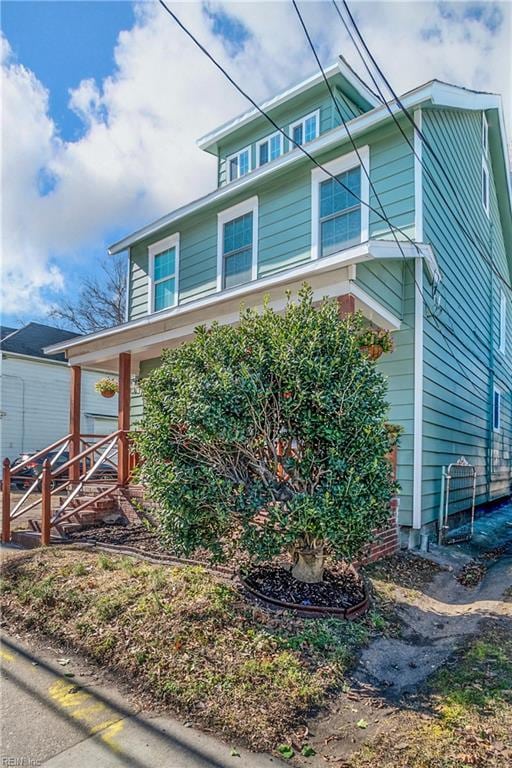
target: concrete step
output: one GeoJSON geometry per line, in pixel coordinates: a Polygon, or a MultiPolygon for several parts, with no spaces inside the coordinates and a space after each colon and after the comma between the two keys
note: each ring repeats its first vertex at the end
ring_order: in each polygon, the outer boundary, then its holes
{"type": "MultiPolygon", "coordinates": [[[[28,549],[35,548],[41,546],[41,536],[40,532],[23,529],[12,531],[11,538],[12,543],[13,543],[28,549]]],[[[52,534],[50,538],[50,545],[64,543],[67,540],[57,534],[52,534]]]]}

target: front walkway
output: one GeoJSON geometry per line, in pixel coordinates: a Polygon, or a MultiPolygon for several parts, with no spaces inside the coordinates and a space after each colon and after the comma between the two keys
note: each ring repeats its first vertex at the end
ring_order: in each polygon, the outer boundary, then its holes
{"type": "Polygon", "coordinates": [[[98,674],[98,670],[79,656],[67,653],[55,643],[21,643],[12,636],[3,634],[0,654],[2,671],[1,688],[1,713],[0,764],[5,765],[30,766],[43,765],[49,768],[117,768],[121,766],[133,768],[155,768],[162,765],[171,768],[279,768],[279,760],[223,744],[214,738],[187,727],[168,717],[160,717],[142,710],[136,711],[112,680],[98,674]]]}

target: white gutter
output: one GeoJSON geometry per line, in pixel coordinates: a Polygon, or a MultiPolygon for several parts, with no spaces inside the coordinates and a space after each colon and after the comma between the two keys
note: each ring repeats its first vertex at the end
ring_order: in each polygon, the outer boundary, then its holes
{"type": "MultiPolygon", "coordinates": [[[[110,246],[107,253],[114,255],[169,226],[187,216],[197,212],[216,202],[221,202],[249,190],[263,178],[281,169],[285,169],[308,158],[297,148],[277,159],[254,171],[241,179],[230,183],[162,217],[110,246]]],[[[499,97],[493,94],[483,94],[465,91],[460,95],[460,89],[434,80],[405,94],[400,100],[406,108],[411,109],[430,99],[433,104],[457,108],[482,109],[500,108],[501,103],[499,97]],[[467,99],[463,103],[463,95],[467,99]]],[[[379,125],[392,119],[386,106],[381,105],[347,122],[350,133],[354,138],[379,125]]],[[[308,151],[313,157],[350,139],[344,126],[339,126],[308,144],[308,151]]],[[[402,109],[393,101],[388,104],[392,112],[399,116],[402,109]]],[[[506,142],[506,136],[501,138],[506,142]]]]}
{"type": "Polygon", "coordinates": [[[421,260],[434,259],[430,246],[418,243],[419,254],[415,244],[400,242],[403,254],[393,240],[385,241],[371,240],[327,257],[315,260],[308,260],[296,267],[284,270],[231,289],[211,293],[202,297],[156,313],[149,314],[120,325],[48,347],[44,349],[45,353],[53,354],[71,349],[93,341],[112,337],[125,331],[144,327],[150,329],[152,325],[163,320],[178,318],[195,310],[219,305],[234,298],[242,299],[246,296],[259,291],[264,291],[296,280],[307,279],[323,272],[327,272],[351,264],[371,260],[414,258],[420,256],[421,260]]]}

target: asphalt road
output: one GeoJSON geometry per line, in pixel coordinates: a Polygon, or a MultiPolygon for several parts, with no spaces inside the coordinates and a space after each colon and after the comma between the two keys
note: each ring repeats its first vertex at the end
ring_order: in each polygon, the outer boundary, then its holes
{"type": "Polygon", "coordinates": [[[0,696],[1,703],[0,766],[25,767],[43,765],[49,768],[117,768],[124,766],[137,768],[279,768],[281,761],[265,755],[256,755],[237,747],[232,755],[233,747],[172,719],[135,710],[125,693],[80,657],[62,653],[62,649],[38,642],[27,644],[3,633],[0,654],[1,661],[0,696]]]}

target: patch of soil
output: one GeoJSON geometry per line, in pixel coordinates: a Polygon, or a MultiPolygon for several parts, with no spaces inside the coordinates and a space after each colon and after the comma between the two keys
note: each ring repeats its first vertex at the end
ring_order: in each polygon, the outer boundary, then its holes
{"type": "Polygon", "coordinates": [[[251,570],[245,578],[245,582],[252,588],[257,590],[266,597],[298,605],[323,607],[328,608],[349,608],[362,602],[365,598],[364,582],[353,570],[346,569],[338,572],[325,571],[323,583],[309,584],[297,581],[291,574],[289,569],[272,565],[262,565],[251,570]]]}
{"type": "Polygon", "coordinates": [[[365,566],[362,570],[370,578],[389,583],[408,589],[419,589],[431,583],[437,574],[445,569],[437,563],[407,551],[405,552],[398,552],[392,555],[365,566]]]}
{"type": "Polygon", "coordinates": [[[152,553],[167,554],[172,554],[164,547],[156,534],[148,530],[141,524],[135,523],[125,526],[115,524],[111,525],[105,524],[70,533],[69,537],[74,541],[89,543],[93,543],[135,547],[140,550],[152,553]]]}

